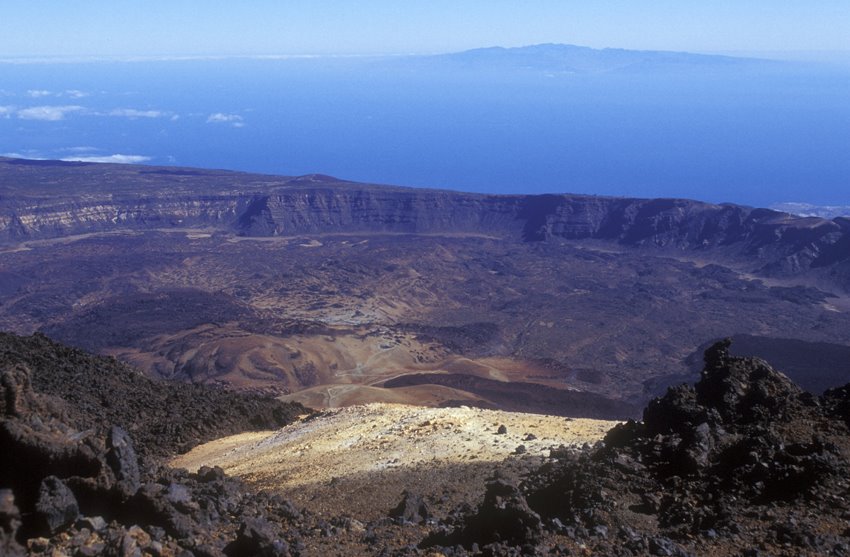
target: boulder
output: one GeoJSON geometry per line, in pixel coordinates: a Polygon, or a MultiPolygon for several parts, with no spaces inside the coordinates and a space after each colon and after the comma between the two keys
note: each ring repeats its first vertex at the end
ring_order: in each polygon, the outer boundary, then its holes
{"type": "Polygon", "coordinates": [[[49,476],[41,482],[38,499],[35,508],[36,517],[42,527],[43,532],[52,535],[72,524],[79,516],[79,506],[73,493],[62,480],[54,476],[49,476]]]}
{"type": "Polygon", "coordinates": [[[117,426],[112,426],[107,437],[107,461],[116,478],[116,488],[126,497],[132,496],[140,488],[140,474],[137,455],[133,447],[132,441],[126,431],[117,426]]]}
{"type": "Polygon", "coordinates": [[[402,499],[396,507],[389,512],[389,516],[401,523],[410,523],[419,524],[431,517],[430,511],[424,499],[420,495],[404,490],[402,499]]]}
{"type": "Polygon", "coordinates": [[[466,526],[459,536],[459,542],[468,547],[473,543],[484,544],[497,542],[513,545],[536,544],[540,539],[543,531],[541,517],[531,509],[517,486],[503,479],[497,479],[487,484],[487,488],[484,500],[476,514],[467,520],[466,526]]]}
{"type": "Polygon", "coordinates": [[[244,520],[240,526],[236,540],[224,548],[224,553],[231,557],[251,556],[260,557],[284,557],[290,555],[288,546],[284,541],[277,538],[273,527],[265,520],[261,518],[249,518],[244,520]]]}

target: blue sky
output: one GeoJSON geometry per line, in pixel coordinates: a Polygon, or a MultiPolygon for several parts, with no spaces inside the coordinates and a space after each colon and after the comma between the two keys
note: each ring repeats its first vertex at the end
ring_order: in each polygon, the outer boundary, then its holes
{"type": "Polygon", "coordinates": [[[516,46],[546,42],[573,43],[587,46],[720,52],[850,51],[850,0],[576,0],[360,0],[298,0],[4,0],[0,16],[0,57],[63,56],[111,56],[418,53],[445,52],[492,45],[516,46]]]}

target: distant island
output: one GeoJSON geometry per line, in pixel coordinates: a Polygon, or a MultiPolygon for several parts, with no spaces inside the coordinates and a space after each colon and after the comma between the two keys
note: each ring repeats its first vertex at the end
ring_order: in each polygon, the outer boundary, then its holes
{"type": "Polygon", "coordinates": [[[509,48],[496,46],[440,55],[420,57],[420,61],[440,65],[458,65],[468,68],[545,70],[572,73],[600,73],[620,71],[696,68],[716,68],[782,64],[779,62],[760,59],[670,51],[632,50],[616,48],[593,49],[589,47],[567,44],[539,44],[509,48]]]}

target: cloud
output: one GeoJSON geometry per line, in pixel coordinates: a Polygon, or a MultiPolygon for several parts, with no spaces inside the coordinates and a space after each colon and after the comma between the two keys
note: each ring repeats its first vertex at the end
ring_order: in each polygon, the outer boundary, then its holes
{"type": "Polygon", "coordinates": [[[66,114],[78,111],[83,110],[83,107],[74,105],[68,105],[64,106],[40,106],[22,109],[17,111],[18,118],[28,120],[55,121],[59,121],[64,119],[66,114]]]}
{"type": "Polygon", "coordinates": [[[157,118],[169,116],[171,113],[157,110],[141,110],[130,108],[117,108],[105,113],[97,113],[100,115],[104,114],[109,116],[118,117],[124,117],[136,119],[137,118],[157,118]]]}
{"type": "Polygon", "coordinates": [[[56,152],[48,154],[33,150],[27,150],[23,152],[14,152],[0,153],[0,157],[15,158],[33,160],[59,160],[67,162],[101,163],[124,164],[138,164],[150,161],[152,157],[140,155],[130,155],[122,154],[102,155],[94,154],[98,149],[86,146],[61,148],[59,151],[66,154],[59,156],[56,152]]]}
{"type": "Polygon", "coordinates": [[[90,93],[76,89],[71,89],[56,92],[42,89],[31,89],[26,91],[26,96],[35,99],[50,97],[62,97],[64,96],[76,99],[88,97],[90,93]]]}
{"type": "Polygon", "coordinates": [[[237,128],[245,126],[242,116],[234,114],[214,113],[209,116],[206,121],[207,123],[218,124],[229,124],[237,128]]]}
{"type": "Polygon", "coordinates": [[[33,160],[44,160],[44,158],[38,153],[34,151],[29,151],[26,153],[9,152],[0,154],[0,156],[10,158],[24,159],[33,160]]]}
{"type": "Polygon", "coordinates": [[[87,116],[114,117],[120,117],[132,119],[139,119],[170,118],[174,120],[175,115],[171,112],[159,110],[141,110],[133,108],[118,108],[107,111],[94,111],[78,105],[45,105],[40,106],[16,109],[10,106],[0,107],[0,117],[8,117],[13,114],[21,119],[30,120],[55,121],[64,120],[68,114],[77,112],[87,116]]]}
{"type": "Polygon", "coordinates": [[[109,163],[120,164],[137,164],[150,161],[151,157],[139,155],[134,155],[114,154],[99,156],[95,155],[91,156],[77,156],[65,157],[61,159],[62,161],[73,162],[109,163]]]}

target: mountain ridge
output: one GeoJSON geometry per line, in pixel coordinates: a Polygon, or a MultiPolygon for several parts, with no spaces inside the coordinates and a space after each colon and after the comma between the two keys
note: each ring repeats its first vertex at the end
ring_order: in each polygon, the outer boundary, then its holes
{"type": "Polygon", "coordinates": [[[756,256],[761,265],[748,269],[763,276],[790,276],[812,273],[850,291],[850,218],[839,217],[829,220],[731,204],[715,204],[683,199],[650,199],[607,197],[580,194],[496,195],[361,184],[319,175],[301,177],[271,176],[217,171],[114,165],[55,166],[49,163],[23,164],[13,159],[0,159],[0,245],[72,235],[165,227],[206,227],[250,237],[288,236],[309,233],[391,232],[401,233],[470,232],[520,238],[524,241],[573,240],[597,240],[629,247],[684,251],[702,254],[713,252],[744,262],[756,256]],[[56,195],[57,187],[76,189],[56,195]],[[82,177],[69,175],[68,168],[82,177]],[[64,176],[64,184],[55,176],[64,176]]]}

